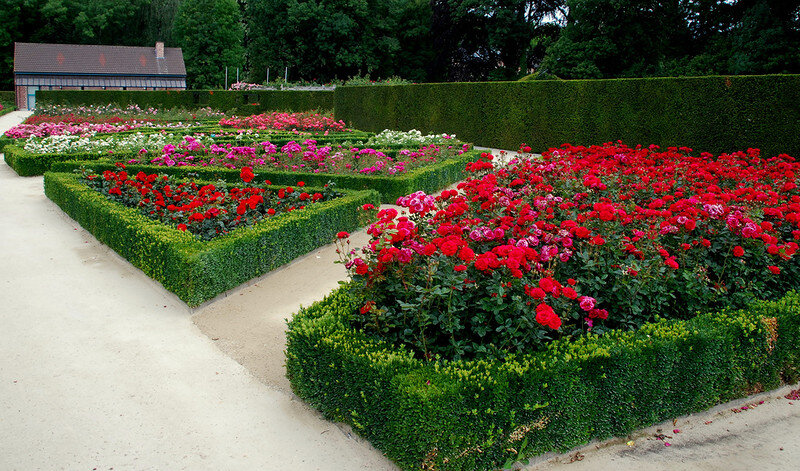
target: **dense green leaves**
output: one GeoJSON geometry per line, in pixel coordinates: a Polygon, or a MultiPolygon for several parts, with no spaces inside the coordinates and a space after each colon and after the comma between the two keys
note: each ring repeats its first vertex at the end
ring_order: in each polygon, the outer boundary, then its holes
{"type": "Polygon", "coordinates": [[[688,321],[657,321],[634,332],[611,332],[601,337],[592,336],[573,342],[557,341],[546,351],[513,357],[503,361],[416,361],[408,350],[392,347],[351,328],[348,323],[363,302],[341,289],[320,302],[295,314],[287,331],[287,373],[294,391],[331,420],[346,422],[404,469],[480,470],[497,468],[508,462],[552,451],[565,451],[595,439],[625,435],[636,429],[685,414],[706,409],[715,404],[780,384],[782,375],[788,382],[797,381],[800,364],[800,297],[794,292],[777,302],[756,302],[740,311],[704,314],[688,321]]]}
{"type": "Polygon", "coordinates": [[[223,88],[225,84],[226,67],[229,68],[228,84],[233,83],[234,68],[243,66],[244,49],[243,45],[244,33],[239,7],[236,0],[185,0],[179,8],[175,20],[173,33],[178,46],[182,48],[187,71],[187,87],[198,89],[223,88]]]}

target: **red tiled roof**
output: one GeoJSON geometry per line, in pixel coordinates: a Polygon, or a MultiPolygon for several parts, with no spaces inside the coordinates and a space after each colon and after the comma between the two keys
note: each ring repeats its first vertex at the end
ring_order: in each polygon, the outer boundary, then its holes
{"type": "Polygon", "coordinates": [[[140,47],[93,45],[22,43],[15,43],[14,60],[14,72],[19,73],[131,75],[186,75],[181,48],[164,48],[164,59],[156,59],[155,47],[140,47]]]}

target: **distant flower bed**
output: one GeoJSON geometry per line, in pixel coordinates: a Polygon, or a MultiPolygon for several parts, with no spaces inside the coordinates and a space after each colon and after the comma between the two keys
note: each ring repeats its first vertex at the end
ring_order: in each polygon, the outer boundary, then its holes
{"type": "Polygon", "coordinates": [[[318,145],[317,141],[312,139],[300,143],[292,141],[280,147],[267,141],[254,146],[219,145],[215,144],[205,145],[194,137],[186,136],[181,144],[164,146],[162,155],[151,159],[148,163],[163,166],[217,166],[231,168],[254,167],[285,171],[315,173],[382,175],[395,175],[455,155],[459,155],[469,149],[469,145],[457,144],[449,147],[433,145],[424,146],[413,150],[408,149],[399,151],[397,157],[392,157],[376,149],[338,146],[318,145]]]}
{"type": "Polygon", "coordinates": [[[107,119],[112,121],[130,119],[158,121],[217,119],[224,116],[224,113],[208,107],[188,110],[178,108],[174,109],[142,108],[138,105],[134,104],[122,107],[113,104],[101,105],[83,105],[79,106],[51,104],[38,104],[34,115],[28,118],[25,122],[35,124],[40,120],[45,120],[49,117],[54,118],[65,116],[71,116],[75,119],[83,119],[89,122],[103,122],[107,119]]]}
{"type": "Polygon", "coordinates": [[[398,146],[407,147],[417,147],[434,144],[445,144],[451,140],[455,140],[455,135],[443,134],[439,134],[423,135],[421,131],[414,129],[407,131],[396,131],[385,129],[380,133],[373,136],[364,142],[364,146],[373,147],[394,147],[398,146]]]}
{"type": "Polygon", "coordinates": [[[321,192],[305,193],[303,182],[298,182],[297,187],[289,187],[273,190],[249,184],[253,181],[252,168],[242,168],[241,175],[244,186],[228,187],[224,184],[199,184],[193,181],[182,182],[168,176],[139,172],[135,175],[129,175],[122,166],[120,171],[106,171],[101,174],[84,173],[81,180],[91,188],[126,206],[137,208],[148,217],[173,226],[179,230],[191,232],[203,240],[210,240],[240,227],[251,226],[257,222],[289,212],[304,209],[307,205],[337,197],[338,193],[328,186],[321,192]]]}
{"type": "Polygon", "coordinates": [[[27,138],[32,136],[39,137],[66,135],[90,136],[96,133],[114,133],[138,128],[144,125],[144,123],[138,122],[134,122],[118,124],[98,123],[89,123],[87,122],[74,124],[65,122],[43,122],[36,124],[22,124],[12,127],[3,134],[7,137],[17,139],[27,138]]]}
{"type": "Polygon", "coordinates": [[[94,138],[90,136],[68,135],[55,135],[42,138],[36,137],[28,137],[23,147],[25,151],[37,154],[62,154],[98,152],[139,151],[145,153],[150,149],[159,149],[170,143],[179,143],[182,137],[166,133],[154,133],[148,134],[136,133],[123,136],[111,136],[100,138],[94,138]]]}
{"type": "Polygon", "coordinates": [[[236,117],[224,118],[219,121],[219,125],[237,128],[249,128],[267,130],[328,131],[346,131],[346,127],[344,121],[336,121],[331,117],[315,113],[296,113],[275,112],[271,113],[255,115],[247,117],[236,117]]]}

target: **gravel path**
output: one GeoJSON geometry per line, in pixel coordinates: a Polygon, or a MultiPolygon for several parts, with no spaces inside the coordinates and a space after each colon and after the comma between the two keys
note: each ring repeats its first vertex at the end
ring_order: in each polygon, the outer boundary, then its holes
{"type": "MultiPolygon", "coordinates": [[[[42,177],[22,178],[0,162],[0,257],[3,269],[0,344],[0,469],[231,470],[388,470],[396,468],[368,444],[308,408],[292,394],[283,372],[285,319],[300,307],[321,299],[346,276],[332,246],[326,246],[193,310],[91,236],[42,195],[42,177]]],[[[637,432],[630,437],[592,444],[567,454],[538,457],[526,470],[616,470],[796,470],[800,464],[800,402],[782,399],[789,387],[637,432]],[[670,448],[652,436],[661,432],[672,435],[670,448]],[[764,400],[764,404],[737,414],[729,410],[764,400]]],[[[0,133],[25,118],[22,112],[0,117],[0,133]]],[[[367,239],[362,232],[352,235],[356,246],[367,239]]]]}

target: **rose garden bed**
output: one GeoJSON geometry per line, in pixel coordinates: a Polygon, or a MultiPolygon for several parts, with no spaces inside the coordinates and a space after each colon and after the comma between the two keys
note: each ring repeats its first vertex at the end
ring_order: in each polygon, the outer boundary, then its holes
{"type": "MultiPolygon", "coordinates": [[[[289,185],[301,179],[311,186],[322,186],[329,182],[335,183],[339,189],[374,190],[380,193],[381,202],[393,203],[400,197],[416,191],[435,191],[461,180],[466,174],[465,165],[478,157],[480,153],[474,150],[463,154],[411,170],[403,174],[389,175],[366,175],[356,174],[342,175],[327,173],[303,173],[254,168],[254,172],[260,180],[268,180],[274,184],[289,185]]],[[[158,172],[173,175],[195,174],[206,180],[222,180],[233,182],[239,180],[239,170],[216,167],[166,167],[143,164],[126,164],[130,171],[158,172]]],[[[107,160],[97,160],[92,162],[78,161],[57,162],[52,165],[53,171],[64,172],[71,172],[85,165],[97,171],[107,170],[115,168],[114,162],[107,160]]]]}
{"type": "MultiPolygon", "coordinates": [[[[310,204],[303,209],[264,218],[246,227],[231,229],[228,234],[206,241],[180,228],[147,217],[139,209],[125,206],[88,187],[77,174],[47,172],[44,178],[45,194],[72,218],[96,237],[190,306],[195,306],[245,282],[272,270],[314,249],[331,242],[339,231],[351,230],[364,225],[366,213],[360,209],[364,204],[377,204],[378,194],[371,191],[342,191],[342,196],[329,201],[310,204]]],[[[188,208],[174,208],[190,224],[202,224],[203,220],[188,208]]],[[[258,203],[254,198],[236,210],[253,210],[258,203]]],[[[271,186],[272,191],[285,191],[282,187],[271,186]]],[[[209,182],[197,182],[198,185],[214,185],[209,182]]]]}
{"type": "Polygon", "coordinates": [[[476,175],[435,197],[420,192],[397,200],[410,214],[383,209],[368,230],[373,239],[360,251],[342,248],[342,261],[351,272],[351,282],[325,300],[294,315],[287,336],[287,373],[296,392],[332,419],[347,422],[405,469],[490,469],[546,451],[563,451],[595,438],[622,435],[634,429],[797,379],[800,366],[800,297],[792,291],[800,279],[796,241],[800,236],[800,195],[797,184],[798,165],[789,155],[763,159],[756,150],[722,155],[694,154],[688,149],[607,146],[553,148],[540,160],[519,159],[506,168],[495,169],[488,154],[468,166],[476,175]]]}

